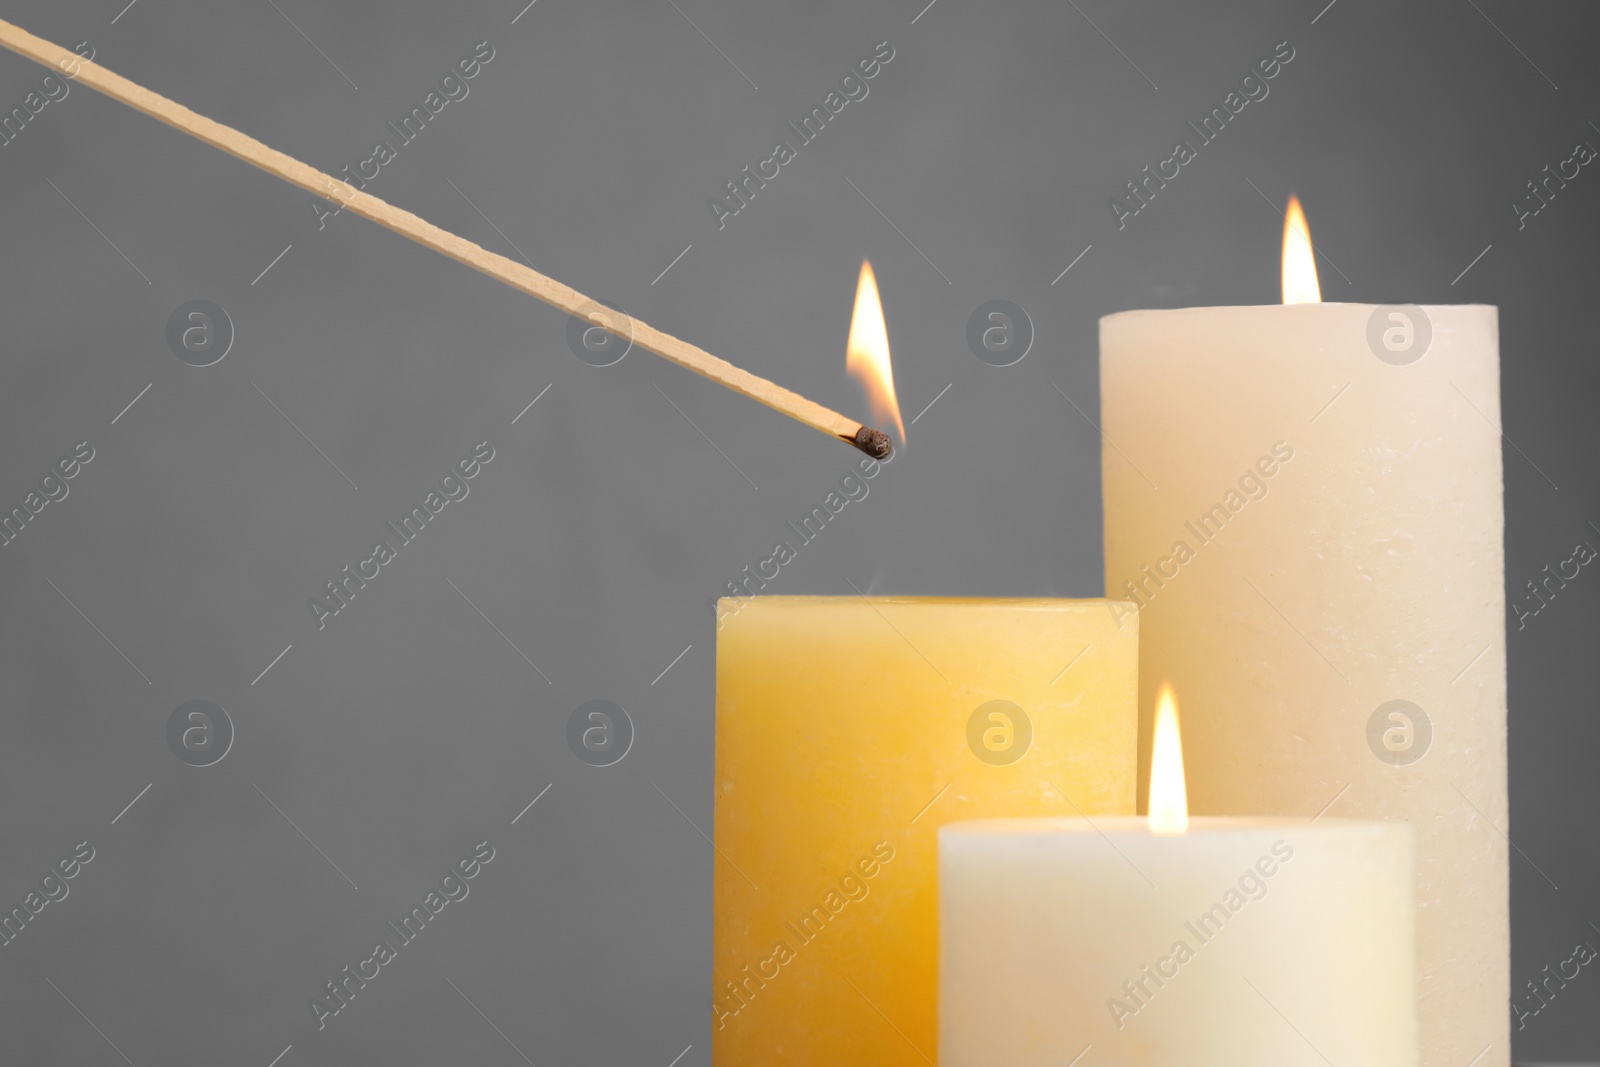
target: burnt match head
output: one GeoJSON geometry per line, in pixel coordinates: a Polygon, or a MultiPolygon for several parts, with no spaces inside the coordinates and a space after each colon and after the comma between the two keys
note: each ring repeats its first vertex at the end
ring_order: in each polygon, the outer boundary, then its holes
{"type": "Polygon", "coordinates": [[[887,434],[882,431],[862,425],[857,431],[852,441],[855,447],[875,459],[882,460],[887,459],[892,453],[891,441],[887,434]]]}

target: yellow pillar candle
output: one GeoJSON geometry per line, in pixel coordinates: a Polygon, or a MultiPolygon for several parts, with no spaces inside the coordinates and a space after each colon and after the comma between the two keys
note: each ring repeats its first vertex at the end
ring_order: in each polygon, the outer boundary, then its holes
{"type": "Polygon", "coordinates": [[[1170,679],[1187,700],[1190,798],[1200,813],[1355,816],[1409,820],[1416,828],[1422,1058],[1427,1067],[1504,1066],[1509,1062],[1509,945],[1501,455],[1496,310],[1485,306],[1388,307],[1310,303],[1122,313],[1101,321],[1103,423],[1107,592],[1141,601],[1143,691],[1170,679]]]}
{"type": "Polygon", "coordinates": [[[1174,707],[1165,703],[1156,730],[1156,769],[1150,807],[1150,817],[988,819],[947,825],[940,830],[940,1057],[942,1067],[1056,1067],[1079,1062],[1137,1067],[1310,1067],[1416,1067],[1417,1045],[1412,828],[1402,823],[1280,818],[1187,818],[1174,707]]]}
{"type": "Polygon", "coordinates": [[[1130,606],[1096,600],[858,597],[763,597],[719,603],[715,804],[715,924],[712,1003],[713,1062],[721,1067],[790,1063],[834,1066],[931,1062],[937,1054],[937,826],[954,818],[1127,813],[1134,811],[1138,627],[1130,606]]]}

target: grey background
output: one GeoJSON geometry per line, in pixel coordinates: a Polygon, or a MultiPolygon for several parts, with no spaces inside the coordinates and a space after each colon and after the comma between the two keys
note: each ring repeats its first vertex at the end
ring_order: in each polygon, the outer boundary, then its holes
{"type": "MultiPolygon", "coordinates": [[[[320,231],[300,192],[78,86],[0,151],[4,355],[0,370],[0,499],[9,507],[81,439],[97,456],[0,558],[0,898],[9,908],[80,839],[98,855],[0,958],[0,1038],[9,1062],[179,1064],[280,1063],[707,1063],[714,620],[706,603],[847,472],[853,451],[641,351],[599,370],[567,351],[565,316],[350,215],[320,231]],[[483,838],[498,855],[428,931],[319,1034],[305,1002],[483,838]],[[305,602],[484,437],[498,456],[400,558],[319,633],[305,602]],[[239,334],[228,358],[204,370],[181,364],[164,344],[168,313],[194,297],[225,306],[239,334]],[[176,760],[163,735],[173,707],[199,697],[226,707],[238,733],[227,759],[203,770],[176,760]],[[566,717],[590,698],[617,701],[637,728],[628,758],[596,770],[566,749],[566,717]]],[[[1321,250],[1327,299],[1494,303],[1501,307],[1510,592],[1596,532],[1595,234],[1600,178],[1588,168],[1519,233],[1510,200],[1581,138],[1600,145],[1592,7],[1482,1],[1192,4],[896,3],[376,3],[16,0],[5,16],[65,46],[87,39],[109,67],[329,171],[356,161],[479,40],[497,55],[371,190],[828,405],[865,414],[842,357],[857,267],[870,256],[884,294],[910,445],[773,587],[777,593],[1101,594],[1098,433],[1053,387],[1095,412],[1097,316],[1124,308],[1277,302],[1281,201],[1298,190],[1321,250]],[[1219,140],[1120,233],[1106,200],[1284,39],[1298,55],[1219,140]],[[870,88],[719,233],[705,202],[885,38],[897,52],[870,88]],[[966,350],[966,316],[991,297],[1020,303],[1038,331],[1027,359],[999,370],[966,350]]],[[[1599,938],[1595,697],[1600,580],[1587,571],[1510,642],[1514,985],[1599,938]]],[[[1516,1038],[1520,1059],[1597,1057],[1600,977],[1586,971],[1516,1038]]],[[[0,55],[0,111],[20,104],[43,70],[0,55]]]]}

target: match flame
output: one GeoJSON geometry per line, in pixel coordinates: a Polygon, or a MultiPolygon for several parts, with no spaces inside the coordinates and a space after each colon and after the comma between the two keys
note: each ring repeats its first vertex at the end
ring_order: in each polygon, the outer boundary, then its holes
{"type": "Polygon", "coordinates": [[[1163,683],[1158,696],[1156,719],[1154,729],[1148,812],[1149,827],[1152,833],[1160,835],[1182,834],[1188,829],[1188,816],[1185,777],[1175,694],[1170,684],[1163,683]]]}
{"type": "Polygon", "coordinates": [[[874,273],[869,261],[863,260],[847,342],[847,372],[864,387],[874,423],[886,426],[893,424],[902,446],[905,442],[905,432],[896,395],[886,325],[874,273]]]}
{"type": "Polygon", "coordinates": [[[1321,299],[1313,249],[1305,214],[1297,197],[1291,194],[1285,216],[1282,262],[1282,304],[1320,303],[1321,299]]]}

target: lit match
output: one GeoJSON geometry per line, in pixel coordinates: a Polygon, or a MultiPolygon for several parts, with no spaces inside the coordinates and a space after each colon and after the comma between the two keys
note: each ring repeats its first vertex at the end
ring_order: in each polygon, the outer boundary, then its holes
{"type": "Polygon", "coordinates": [[[557,308],[841,440],[880,460],[893,450],[888,436],[641,322],[612,312],[575,290],[535,270],[460,237],[278,151],[249,136],[206,117],[6,21],[0,19],[0,44],[16,52],[311,193],[443,254],[557,308]]]}

